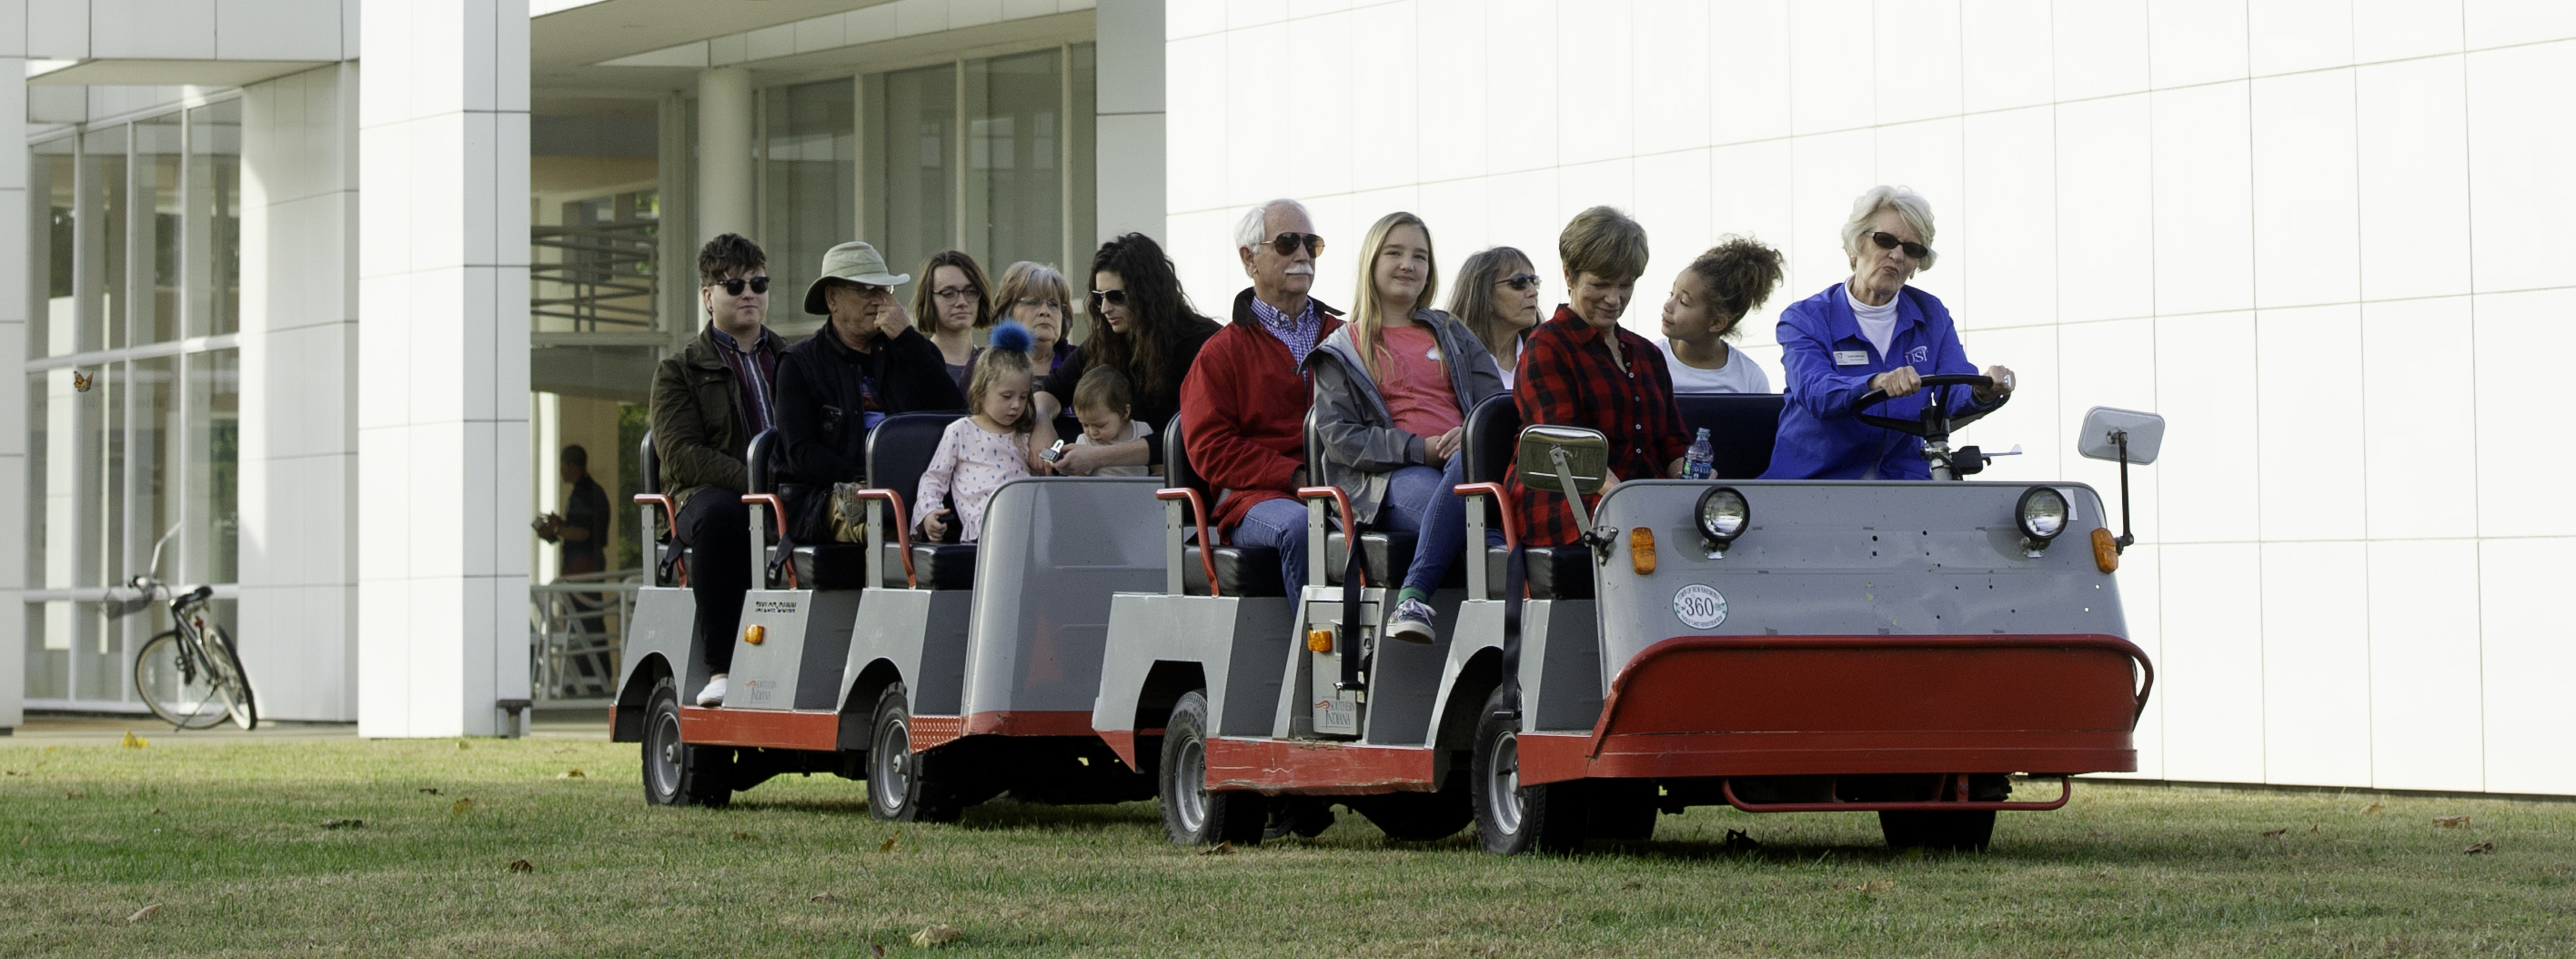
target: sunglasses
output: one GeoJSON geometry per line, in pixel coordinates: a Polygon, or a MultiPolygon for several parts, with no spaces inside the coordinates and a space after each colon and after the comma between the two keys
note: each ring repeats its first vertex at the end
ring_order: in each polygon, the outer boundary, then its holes
{"type": "Polygon", "coordinates": [[[742,296],[746,287],[754,294],[766,294],[770,285],[770,278],[766,276],[758,276],[746,279],[740,278],[718,280],[708,285],[722,287],[729,296],[742,296]]]}
{"type": "Polygon", "coordinates": [[[1095,289],[1090,291],[1091,295],[1095,300],[1115,306],[1124,306],[1127,300],[1127,295],[1125,289],[1101,290],[1095,289]]]}
{"type": "Polygon", "coordinates": [[[1508,285],[1515,291],[1528,291],[1540,282],[1540,277],[1534,274],[1522,273],[1502,278],[1499,282],[1508,285]]]}
{"type": "Polygon", "coordinates": [[[1319,257],[1324,247],[1324,239],[1317,234],[1286,232],[1279,235],[1269,242],[1269,246],[1280,255],[1292,255],[1301,244],[1311,257],[1319,257]]]}
{"type": "Polygon", "coordinates": [[[1924,244],[1902,241],[1894,234],[1882,231],[1866,234],[1881,250],[1895,249],[1901,246],[1906,256],[1912,259],[1924,259],[1929,253],[1929,248],[1924,244]]]}

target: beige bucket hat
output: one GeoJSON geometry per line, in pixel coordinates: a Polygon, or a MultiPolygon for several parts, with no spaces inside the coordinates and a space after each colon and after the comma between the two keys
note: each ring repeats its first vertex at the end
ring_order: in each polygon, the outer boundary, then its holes
{"type": "Polygon", "coordinates": [[[809,314],[822,315],[829,314],[824,291],[829,281],[836,279],[883,287],[891,287],[910,282],[909,274],[893,274],[889,272],[885,259],[873,246],[865,242],[853,241],[834,246],[824,254],[819,277],[809,286],[803,310],[809,314]]]}

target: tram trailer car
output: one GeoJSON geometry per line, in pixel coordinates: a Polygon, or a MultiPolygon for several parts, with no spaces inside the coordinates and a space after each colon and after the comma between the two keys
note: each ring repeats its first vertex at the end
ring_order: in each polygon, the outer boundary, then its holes
{"type": "MultiPolygon", "coordinates": [[[[1510,569],[1515,544],[1484,550],[1486,509],[1469,509],[1467,583],[1436,598],[1443,633],[1429,646],[1378,640],[1400,571],[1383,533],[1363,532],[1364,584],[1333,580],[1343,557],[1311,548],[1318,570],[1290,598],[1262,550],[1185,545],[1206,498],[1174,437],[1165,554],[1179,564],[1159,590],[1116,596],[1094,725],[1125,762],[1157,780],[1168,835],[1180,843],[1252,842],[1285,829],[1307,833],[1324,802],[1342,802],[1399,839],[1438,839],[1475,821],[1484,847],[1499,853],[1580,848],[1587,837],[1647,839],[1659,814],[1720,802],[1748,811],[1876,811],[1890,845],[1977,848],[1989,842],[1997,810],[2054,810],[2068,801],[2072,773],[2134,770],[2133,727],[2152,684],[2151,664],[2126,637],[2108,534],[2082,535],[2107,519],[2100,498],[2084,484],[1719,480],[1622,482],[1597,502],[1594,543],[1520,550],[1526,574],[1510,569]],[[2012,773],[2056,780],[2044,798],[2010,799],[2012,773]],[[2061,505],[2062,519],[2034,538],[2022,510],[2061,505]]],[[[1597,486],[1606,454],[1597,432],[1538,429],[1525,438],[1507,394],[1470,413],[1468,494],[1492,505],[1513,541],[1519,526],[1498,480],[1514,452],[1534,487],[1560,471],[1597,486]]],[[[1758,475],[1767,462],[1780,396],[1682,396],[1685,421],[1718,437],[1720,477],[1758,475]]],[[[1328,487],[1309,491],[1311,543],[1330,538],[1328,487]]]]}
{"type": "MultiPolygon", "coordinates": [[[[1090,728],[1110,596],[1117,591],[1152,588],[1163,574],[1151,478],[1033,478],[1008,482],[991,498],[978,544],[915,543],[908,532],[916,488],[953,414],[905,414],[880,422],[868,440],[867,543],[796,544],[782,556],[783,503],[766,482],[771,433],[756,438],[748,454],[754,491],[746,496],[755,543],[767,541],[745,601],[723,706],[699,708],[688,699],[709,680],[693,630],[695,607],[685,579],[690,556],[671,544],[656,544],[654,583],[640,590],[625,646],[612,739],[642,744],[645,795],[653,803],[715,805],[780,773],[824,772],[867,781],[872,815],[889,820],[945,820],[1006,791],[1024,800],[1068,803],[1124,801],[1152,796],[1150,781],[1122,767],[1090,728]]],[[[657,488],[637,497],[649,527],[672,506],[657,488]]],[[[659,483],[649,436],[641,460],[648,487],[659,483]]]]}

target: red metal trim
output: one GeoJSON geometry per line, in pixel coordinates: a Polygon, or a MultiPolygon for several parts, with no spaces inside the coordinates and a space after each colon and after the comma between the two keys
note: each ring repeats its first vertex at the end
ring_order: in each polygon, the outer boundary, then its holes
{"type": "MultiPolygon", "coordinates": [[[[1332,500],[1339,512],[1341,530],[1345,538],[1346,551],[1361,549],[1357,541],[1355,521],[1350,503],[1345,492],[1336,486],[1310,486],[1298,488],[1297,493],[1300,498],[1306,500],[1325,498],[1332,500]]],[[[1362,586],[1367,587],[1366,564],[1362,562],[1358,567],[1362,586]]]]}
{"type": "Polygon", "coordinates": [[[736,709],[684,706],[679,709],[683,742],[691,744],[830,751],[837,750],[840,714],[833,710],[804,710],[792,711],[736,709]]]}
{"type": "Polygon", "coordinates": [[[1213,737],[1207,743],[1208,788],[1212,790],[1252,790],[1268,793],[1291,791],[1310,794],[1341,795],[1434,790],[1435,752],[1430,748],[1373,746],[1315,741],[1287,741],[1262,738],[1213,737]]]}
{"type": "Polygon", "coordinates": [[[1136,755],[1136,746],[1137,732],[1128,730],[1097,730],[1096,733],[1131,771],[1142,771],[1136,755]]]}
{"type": "Polygon", "coordinates": [[[1093,714],[1089,711],[1066,711],[1000,710],[972,714],[966,718],[964,735],[994,735],[1036,737],[1080,736],[1089,737],[1095,734],[1091,725],[1093,714]]]}
{"type": "Polygon", "coordinates": [[[1508,496],[1502,484],[1493,482],[1459,484],[1453,488],[1453,493],[1463,498],[1479,495],[1493,496],[1502,518],[1507,548],[1516,548],[1520,539],[1517,517],[1512,498],[1508,496]]]}
{"type": "Polygon", "coordinates": [[[1196,525],[1197,540],[1201,547],[1201,561],[1208,585],[1208,596],[1215,597],[1221,595],[1217,577],[1214,571],[1212,558],[1215,545],[1206,521],[1207,513],[1205,501],[1197,490],[1185,487],[1157,489],[1155,496],[1161,501],[1186,500],[1196,525]]]}
{"type": "Polygon", "coordinates": [[[883,488],[869,488],[856,491],[854,496],[860,500],[883,500],[889,503],[893,516],[898,551],[905,571],[908,588],[918,588],[913,559],[910,550],[908,515],[901,495],[894,490],[883,488]]]}
{"type": "MultiPolygon", "coordinates": [[[[1901,802],[1747,803],[1733,793],[1731,778],[1720,783],[1722,796],[1736,809],[1751,813],[1784,812],[1909,811],[2046,811],[2061,808],[2071,800],[2071,777],[2060,775],[2061,793],[2055,800],[2044,802],[1946,800],[1901,802]]],[[[1963,791],[1966,774],[1958,774],[1963,791]]]]}
{"type": "Polygon", "coordinates": [[[960,738],[967,733],[967,718],[962,716],[927,716],[916,714],[909,717],[909,747],[912,752],[917,753],[941,746],[960,738]]]}
{"type": "MultiPolygon", "coordinates": [[[[769,510],[779,538],[783,541],[788,537],[785,519],[786,510],[782,498],[775,494],[755,493],[741,495],[740,500],[747,505],[756,504],[765,505],[769,510]]],[[[785,564],[789,590],[799,589],[798,578],[791,555],[785,564]]]]}

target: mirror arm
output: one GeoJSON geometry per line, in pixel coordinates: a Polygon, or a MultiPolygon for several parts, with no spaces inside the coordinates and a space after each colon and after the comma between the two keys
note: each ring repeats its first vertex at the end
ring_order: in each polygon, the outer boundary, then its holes
{"type": "Polygon", "coordinates": [[[2116,551],[2124,553],[2126,547],[2135,541],[2131,530],[2129,468],[2126,445],[2127,431],[2123,430],[2113,433],[2119,454],[2123,532],[2115,541],[2116,551]]]}
{"type": "Polygon", "coordinates": [[[1549,450],[1550,459],[1555,467],[1560,486],[1570,505],[1576,514],[1581,527],[1588,530],[1593,526],[1589,509],[1584,503],[1573,475],[1574,471],[1568,454],[1562,446],[1552,446],[1549,450]]]}

